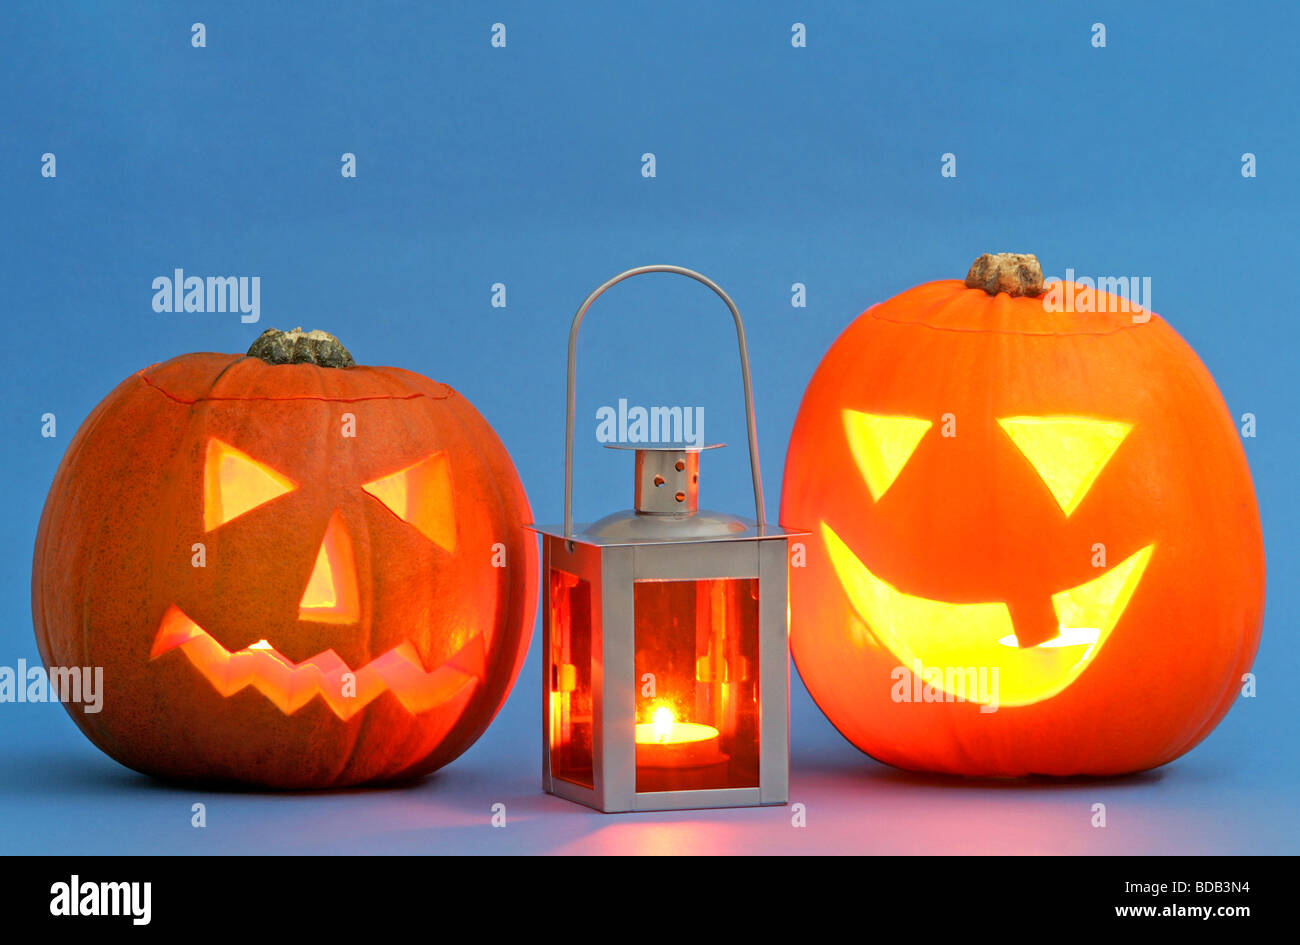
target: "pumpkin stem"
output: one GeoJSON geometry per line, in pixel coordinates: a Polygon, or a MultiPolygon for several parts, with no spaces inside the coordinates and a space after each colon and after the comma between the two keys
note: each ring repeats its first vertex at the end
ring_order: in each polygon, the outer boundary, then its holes
{"type": "Polygon", "coordinates": [[[1027,296],[1035,297],[1043,293],[1043,273],[1039,262],[1033,254],[998,253],[982,255],[972,264],[964,282],[968,288],[980,288],[992,297],[1001,292],[1007,292],[1013,297],[1027,296]]]}
{"type": "Polygon", "coordinates": [[[320,330],[304,331],[300,326],[290,331],[283,331],[273,328],[267,329],[253,343],[248,350],[248,356],[258,358],[271,365],[306,363],[323,367],[340,368],[354,367],[356,363],[350,353],[335,336],[320,330]]]}

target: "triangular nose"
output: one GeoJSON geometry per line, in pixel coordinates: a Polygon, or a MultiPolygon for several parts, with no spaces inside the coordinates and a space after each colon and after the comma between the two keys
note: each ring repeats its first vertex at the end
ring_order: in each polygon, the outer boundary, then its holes
{"type": "Polygon", "coordinates": [[[350,538],[338,509],[332,513],[299,607],[300,619],[323,622],[352,623],[359,619],[359,595],[357,587],[355,561],[350,538]]]}

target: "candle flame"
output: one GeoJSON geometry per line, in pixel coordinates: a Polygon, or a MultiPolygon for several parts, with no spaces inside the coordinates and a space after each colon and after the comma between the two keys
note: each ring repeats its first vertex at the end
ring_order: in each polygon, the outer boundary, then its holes
{"type": "Polygon", "coordinates": [[[666,706],[661,706],[654,711],[652,722],[654,739],[658,742],[665,742],[671,734],[675,719],[672,710],[666,706]]]}

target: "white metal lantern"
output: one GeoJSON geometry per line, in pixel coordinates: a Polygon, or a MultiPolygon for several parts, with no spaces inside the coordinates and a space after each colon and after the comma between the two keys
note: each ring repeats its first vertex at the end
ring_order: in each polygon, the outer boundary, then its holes
{"type": "Polygon", "coordinates": [[[544,617],[544,789],[551,793],[606,812],[783,804],[788,801],[788,537],[799,534],[765,522],[747,345],[740,313],[728,295],[709,278],[683,267],[660,265],[627,270],[598,287],[577,310],[569,335],[564,526],[532,526],[541,534],[548,601],[544,617]],[[737,327],[755,505],[755,520],[698,509],[700,452],[709,446],[678,444],[635,448],[635,507],[574,528],[572,506],[577,332],[589,307],[605,290],[631,276],[654,272],[683,274],[708,286],[726,303],[737,327]]]}

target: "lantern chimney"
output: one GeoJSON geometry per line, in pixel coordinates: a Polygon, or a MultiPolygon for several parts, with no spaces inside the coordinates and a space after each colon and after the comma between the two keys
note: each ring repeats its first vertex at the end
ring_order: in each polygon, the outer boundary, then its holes
{"type": "Polygon", "coordinates": [[[659,447],[642,447],[635,450],[635,483],[634,508],[639,515],[694,515],[698,510],[700,448],[676,445],[659,447]]]}

